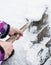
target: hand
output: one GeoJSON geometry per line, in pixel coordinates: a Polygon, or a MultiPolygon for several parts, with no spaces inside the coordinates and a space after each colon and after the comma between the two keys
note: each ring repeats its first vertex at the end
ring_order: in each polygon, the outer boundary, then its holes
{"type": "Polygon", "coordinates": [[[0,44],[3,48],[5,52],[4,60],[8,58],[11,53],[13,49],[13,46],[10,42],[0,41],[0,44]]]}
{"type": "Polygon", "coordinates": [[[23,37],[23,32],[22,31],[17,29],[10,26],[9,36],[13,36],[16,32],[18,34],[16,40],[18,40],[22,35],[23,37]]]}

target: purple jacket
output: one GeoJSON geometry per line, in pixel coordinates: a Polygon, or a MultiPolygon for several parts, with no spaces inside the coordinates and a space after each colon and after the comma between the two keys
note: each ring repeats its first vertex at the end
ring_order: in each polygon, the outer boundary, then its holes
{"type": "MultiPolygon", "coordinates": [[[[9,32],[10,27],[11,26],[3,21],[0,21],[0,39],[3,38],[5,38],[9,32]]],[[[2,47],[0,45],[0,61],[3,61],[4,59],[4,51],[2,47]]]]}

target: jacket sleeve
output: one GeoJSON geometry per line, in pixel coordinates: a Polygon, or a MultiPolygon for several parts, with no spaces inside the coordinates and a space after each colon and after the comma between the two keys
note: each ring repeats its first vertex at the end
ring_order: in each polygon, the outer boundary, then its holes
{"type": "Polygon", "coordinates": [[[0,21],[0,38],[5,38],[9,32],[10,28],[10,25],[3,21],[0,21]]]}

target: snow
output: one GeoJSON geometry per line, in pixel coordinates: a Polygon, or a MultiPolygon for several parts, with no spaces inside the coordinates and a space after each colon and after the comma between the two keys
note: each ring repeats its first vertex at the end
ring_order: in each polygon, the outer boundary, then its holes
{"type": "MultiPolygon", "coordinates": [[[[50,22],[51,24],[50,20],[51,22],[51,14],[50,16],[51,12],[51,2],[50,4],[51,1],[49,0],[37,0],[39,1],[35,0],[0,0],[0,20],[3,20],[13,26],[19,29],[20,29],[21,25],[22,27],[26,22],[25,18],[29,18],[28,19],[37,21],[41,19],[43,13],[47,6],[48,8],[48,12],[47,13],[49,14],[49,18],[48,21],[51,28],[51,26],[50,22]]],[[[37,55],[37,54],[41,48],[44,48],[44,50],[42,54],[43,55],[43,59],[46,55],[45,54],[47,53],[48,47],[46,50],[46,48],[43,44],[45,42],[45,44],[48,39],[49,41],[49,38],[43,38],[46,40],[40,43],[43,43],[41,44],[38,44],[32,47],[32,43],[29,41],[32,41],[36,39],[36,35],[38,34],[32,34],[32,30],[33,30],[32,28],[31,32],[27,32],[29,31],[27,30],[24,32],[23,37],[22,37],[18,40],[13,43],[14,48],[15,50],[15,54],[12,56],[14,57],[12,57],[3,63],[2,65],[40,65],[40,56],[37,55]]],[[[45,62],[45,65],[50,65],[49,62],[50,62],[49,60],[46,64],[45,62]]],[[[36,32],[36,27],[34,27],[34,28],[36,32]]],[[[51,30],[50,28],[50,33],[51,31],[51,30]]],[[[50,61],[51,58],[49,59],[50,61]]]]}

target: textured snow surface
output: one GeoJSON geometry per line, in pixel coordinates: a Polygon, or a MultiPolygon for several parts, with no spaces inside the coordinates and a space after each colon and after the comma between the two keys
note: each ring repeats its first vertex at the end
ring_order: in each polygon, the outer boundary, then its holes
{"type": "MultiPolygon", "coordinates": [[[[26,18],[28,18],[32,20],[36,20],[36,21],[40,20],[44,11],[47,5],[48,9],[48,12],[47,13],[49,14],[49,18],[48,21],[51,28],[51,4],[50,3],[51,1],[49,0],[37,0],[39,1],[35,0],[0,0],[0,19],[5,21],[11,25],[17,28],[19,28],[26,23],[25,17],[26,18]]],[[[31,48],[32,44],[33,43],[29,42],[33,40],[37,38],[33,38],[36,37],[36,34],[33,35],[31,32],[33,31],[29,32],[28,31],[27,29],[24,33],[23,38],[22,36],[19,40],[15,41],[13,45],[15,50],[15,54],[9,59],[2,64],[3,65],[40,65],[40,58],[37,54],[40,49],[40,48],[44,48],[43,54],[42,54],[44,59],[45,55],[46,57],[45,53],[46,55],[48,48],[44,47],[43,43],[44,43],[50,38],[45,38],[44,37],[45,41],[41,42],[43,44],[38,44],[32,47],[31,48]]],[[[46,62],[45,65],[51,65],[51,58],[47,60],[50,60],[46,62]]],[[[51,31],[51,30],[50,28],[50,33],[51,31]]],[[[35,29],[36,31],[36,26],[35,29]]]]}

